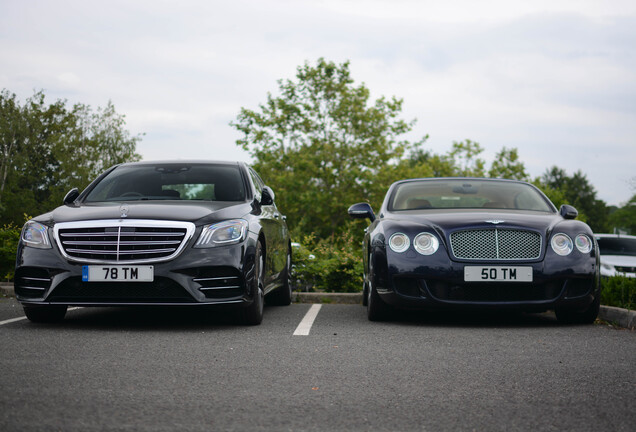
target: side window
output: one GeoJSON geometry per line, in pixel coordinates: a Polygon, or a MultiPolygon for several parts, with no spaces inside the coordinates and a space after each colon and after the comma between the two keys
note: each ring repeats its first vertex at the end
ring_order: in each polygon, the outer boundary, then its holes
{"type": "Polygon", "coordinates": [[[260,201],[262,192],[264,185],[264,184],[259,175],[250,167],[249,169],[249,173],[256,190],[257,199],[260,201]]]}

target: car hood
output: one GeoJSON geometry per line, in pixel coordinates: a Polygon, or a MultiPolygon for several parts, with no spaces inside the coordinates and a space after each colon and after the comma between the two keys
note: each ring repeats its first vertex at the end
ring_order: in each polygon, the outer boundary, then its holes
{"type": "Polygon", "coordinates": [[[541,232],[549,232],[555,225],[564,220],[559,214],[530,211],[508,211],[504,210],[492,211],[469,210],[459,209],[451,211],[445,210],[412,210],[387,213],[386,219],[398,221],[426,224],[446,232],[453,230],[459,227],[464,228],[491,227],[497,226],[498,228],[519,227],[534,229],[541,232]]]}
{"type": "Polygon", "coordinates": [[[636,256],[614,255],[605,255],[601,254],[600,257],[601,263],[614,266],[623,267],[636,267],[636,256]]]}
{"type": "Polygon", "coordinates": [[[251,205],[247,203],[223,202],[200,202],[196,201],[178,202],[172,201],[168,202],[126,201],[127,202],[97,203],[61,206],[50,212],[35,219],[39,221],[51,225],[56,223],[65,222],[94,220],[127,219],[165,220],[206,223],[210,221],[242,217],[251,211],[251,205]]]}

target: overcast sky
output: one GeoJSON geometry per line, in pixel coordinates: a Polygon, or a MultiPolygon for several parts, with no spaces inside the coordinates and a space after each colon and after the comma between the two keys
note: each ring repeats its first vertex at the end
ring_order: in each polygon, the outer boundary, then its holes
{"type": "Polygon", "coordinates": [[[229,124],[243,107],[255,109],[278,89],[277,79],[294,77],[297,67],[320,57],[340,63],[349,59],[354,80],[369,87],[373,98],[395,96],[404,100],[404,119],[418,119],[410,139],[430,135],[426,147],[436,153],[446,153],[455,141],[470,139],[483,145],[488,164],[502,147],[515,147],[533,178],[555,164],[570,173],[583,170],[603,201],[618,205],[636,193],[636,25],[636,2],[632,0],[433,1],[377,0],[157,1],[0,0],[0,86],[24,99],[43,89],[49,103],[59,98],[99,107],[111,100],[118,112],[125,115],[130,133],[146,133],[137,149],[144,159],[203,158],[250,161],[250,156],[234,144],[239,135],[229,124]]]}

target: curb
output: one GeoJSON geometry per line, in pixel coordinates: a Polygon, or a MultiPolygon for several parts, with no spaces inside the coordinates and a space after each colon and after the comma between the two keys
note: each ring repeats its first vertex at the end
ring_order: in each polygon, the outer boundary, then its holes
{"type": "MultiPolygon", "coordinates": [[[[304,292],[292,292],[292,303],[307,303],[311,304],[315,303],[328,304],[362,304],[362,293],[326,293],[304,292]]],[[[601,305],[598,317],[600,319],[631,330],[636,330],[636,311],[615,307],[601,305]]],[[[12,283],[0,283],[0,295],[14,297],[14,288],[12,283]]]]}
{"type": "Polygon", "coordinates": [[[617,325],[620,327],[626,328],[632,330],[636,330],[636,311],[624,309],[616,307],[608,306],[601,306],[598,317],[600,319],[617,325]]]}
{"type": "Polygon", "coordinates": [[[362,293],[327,293],[305,292],[292,292],[292,303],[313,303],[336,304],[362,304],[362,293]]]}

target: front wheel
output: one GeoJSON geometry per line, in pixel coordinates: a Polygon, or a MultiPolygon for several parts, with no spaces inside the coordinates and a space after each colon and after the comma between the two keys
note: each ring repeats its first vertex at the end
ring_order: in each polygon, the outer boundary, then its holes
{"type": "Polygon", "coordinates": [[[581,311],[563,308],[556,308],[555,311],[556,316],[559,322],[565,324],[590,324],[594,322],[598,315],[600,308],[600,293],[596,297],[589,307],[581,311]]]}
{"type": "Polygon", "coordinates": [[[63,305],[30,306],[23,306],[25,315],[31,322],[46,323],[58,322],[63,320],[67,311],[67,306],[63,305]]]}
{"type": "Polygon", "coordinates": [[[368,288],[367,305],[367,316],[370,321],[384,321],[388,319],[393,309],[383,301],[372,286],[368,288]]]}
{"type": "Polygon", "coordinates": [[[263,318],[264,296],[264,267],[262,249],[262,245],[259,240],[256,247],[254,267],[254,273],[252,285],[252,292],[253,300],[251,304],[242,310],[242,320],[245,325],[257,325],[261,324],[263,318]]]}

